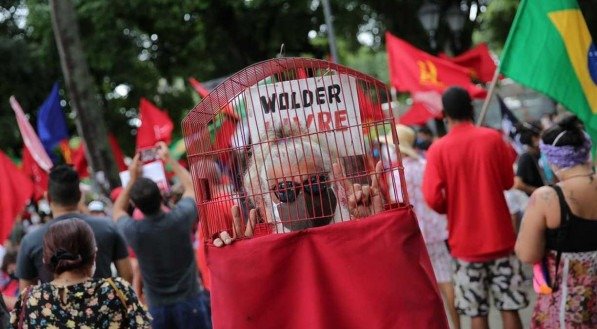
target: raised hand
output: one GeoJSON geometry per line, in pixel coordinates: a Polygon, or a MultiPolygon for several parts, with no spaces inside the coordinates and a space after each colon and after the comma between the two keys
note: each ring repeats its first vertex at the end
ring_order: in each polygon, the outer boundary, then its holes
{"type": "Polygon", "coordinates": [[[345,176],[342,166],[337,163],[333,163],[333,168],[335,179],[339,185],[343,188],[348,197],[348,208],[352,217],[359,218],[370,216],[378,213],[384,210],[384,203],[383,194],[380,188],[379,179],[383,174],[383,166],[381,160],[376,164],[375,171],[371,176],[371,185],[351,184],[345,176]]]}
{"type": "Polygon", "coordinates": [[[245,237],[252,237],[253,233],[257,220],[257,209],[251,209],[249,213],[249,221],[246,226],[244,232],[242,230],[242,219],[240,207],[237,204],[231,207],[233,219],[233,234],[231,237],[228,231],[224,231],[220,233],[218,238],[214,239],[213,244],[217,247],[221,247],[227,245],[229,245],[237,239],[245,237]]]}
{"type": "Polygon", "coordinates": [[[158,142],[155,146],[157,149],[157,155],[163,162],[167,162],[170,158],[170,155],[168,147],[166,143],[162,141],[158,142]]]}
{"type": "Polygon", "coordinates": [[[130,176],[130,180],[133,182],[137,180],[139,178],[138,177],[142,176],[142,165],[140,159],[140,154],[137,153],[134,157],[128,168],[130,176]]]}

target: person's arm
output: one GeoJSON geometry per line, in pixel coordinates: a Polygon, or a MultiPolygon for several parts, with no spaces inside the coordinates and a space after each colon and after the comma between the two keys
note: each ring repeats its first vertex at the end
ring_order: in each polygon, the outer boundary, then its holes
{"type": "Polygon", "coordinates": [[[515,248],[516,254],[521,261],[532,264],[538,261],[544,256],[545,250],[545,243],[546,217],[548,207],[550,203],[557,202],[557,197],[554,190],[550,187],[545,186],[538,189],[532,194],[523,217],[515,248]]]}
{"type": "Polygon", "coordinates": [[[128,282],[131,283],[133,282],[133,274],[131,262],[129,257],[124,257],[126,258],[122,258],[115,261],[114,264],[117,270],[119,276],[128,282]]]}
{"type": "Polygon", "coordinates": [[[141,168],[140,157],[137,153],[129,167],[130,180],[129,181],[114,203],[113,207],[112,216],[114,221],[117,221],[119,218],[128,214],[126,210],[128,206],[130,192],[134,184],[141,175],[141,168]]]}
{"type": "Polygon", "coordinates": [[[422,186],[422,190],[424,198],[430,208],[441,214],[445,214],[447,210],[447,201],[445,195],[445,183],[440,172],[440,170],[437,166],[438,159],[436,158],[435,153],[428,152],[428,156],[423,177],[422,186]]]}
{"type": "Polygon", "coordinates": [[[183,193],[182,197],[189,197],[195,199],[195,195],[191,175],[188,170],[184,168],[175,160],[170,157],[169,150],[167,146],[164,142],[157,143],[158,151],[158,155],[163,162],[170,165],[175,175],[179,180],[183,188],[183,193]]]}
{"type": "Polygon", "coordinates": [[[514,179],[514,185],[513,187],[524,192],[528,194],[532,194],[537,188],[537,187],[526,184],[520,176],[515,176],[514,179]]]}

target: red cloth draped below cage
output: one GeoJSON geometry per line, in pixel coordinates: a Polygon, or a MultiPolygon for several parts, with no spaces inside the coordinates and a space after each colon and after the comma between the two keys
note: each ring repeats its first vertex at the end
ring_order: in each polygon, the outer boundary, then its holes
{"type": "Polygon", "coordinates": [[[382,112],[383,102],[391,106],[389,92],[381,82],[351,69],[321,60],[296,58],[277,58],[248,67],[227,79],[190,112],[182,123],[189,162],[194,181],[203,239],[211,278],[213,328],[449,328],[427,252],[404,186],[404,176],[399,153],[379,141],[378,137],[391,133],[398,141],[391,112],[382,112]],[[231,148],[223,150],[210,142],[208,127],[225,109],[233,109],[241,120],[231,141],[231,148]],[[230,245],[215,247],[221,232],[229,232],[236,240],[230,245]],[[390,200],[389,189],[393,189],[399,200],[390,200]],[[220,160],[224,153],[232,159],[224,164],[220,160]],[[393,153],[393,160],[383,157],[393,153]]]}

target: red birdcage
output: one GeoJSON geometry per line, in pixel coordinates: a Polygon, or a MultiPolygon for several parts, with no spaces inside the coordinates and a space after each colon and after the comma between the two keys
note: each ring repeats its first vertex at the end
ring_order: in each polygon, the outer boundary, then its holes
{"type": "Polygon", "coordinates": [[[228,78],[191,111],[183,122],[187,154],[194,182],[211,282],[212,317],[214,328],[447,328],[447,322],[427,252],[407,195],[399,150],[388,141],[398,141],[388,90],[380,81],[346,67],[321,60],[297,58],[277,58],[248,67],[228,78]],[[226,239],[224,231],[234,238],[262,236],[218,248],[226,239]]]}
{"type": "Polygon", "coordinates": [[[375,192],[375,202],[382,200],[383,210],[409,205],[399,153],[396,148],[381,142],[389,134],[397,141],[389,91],[383,83],[369,76],[349,68],[322,60],[301,58],[279,58],[266,61],[247,67],[224,81],[190,112],[183,122],[183,127],[189,163],[194,180],[198,206],[203,219],[202,230],[204,241],[209,242],[221,231],[233,231],[232,207],[237,205],[242,218],[240,231],[245,232],[251,208],[257,210],[257,224],[253,230],[257,234],[287,232],[365,217],[379,210],[365,200],[350,208],[350,197],[375,192]],[[218,140],[213,134],[216,129],[229,131],[223,134],[229,141],[218,140]]]}

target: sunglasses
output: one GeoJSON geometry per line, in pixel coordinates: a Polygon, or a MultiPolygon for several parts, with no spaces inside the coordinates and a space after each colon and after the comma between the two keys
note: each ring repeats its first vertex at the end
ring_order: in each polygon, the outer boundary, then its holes
{"type": "Polygon", "coordinates": [[[328,177],[325,175],[316,175],[310,177],[302,183],[298,183],[293,181],[287,181],[281,182],[271,188],[271,189],[282,203],[287,203],[294,202],[302,190],[309,194],[319,194],[324,191],[328,190],[328,177]]]}

